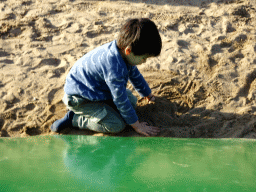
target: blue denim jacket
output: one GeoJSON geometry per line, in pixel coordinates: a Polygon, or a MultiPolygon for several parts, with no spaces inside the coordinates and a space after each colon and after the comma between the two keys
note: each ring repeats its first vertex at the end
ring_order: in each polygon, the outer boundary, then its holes
{"type": "Polygon", "coordinates": [[[127,84],[128,80],[132,83],[134,87],[137,91],[142,97],[148,96],[151,92],[151,90],[143,77],[139,71],[136,66],[131,66],[126,64],[120,54],[116,45],[116,41],[112,41],[93,50],[86,54],[76,62],[72,68],[67,76],[64,88],[65,93],[69,95],[77,95],[89,100],[94,101],[107,100],[112,99],[120,113],[122,117],[123,117],[127,124],[131,124],[135,123],[138,119],[136,113],[129,100],[127,96],[126,89],[127,84]]]}

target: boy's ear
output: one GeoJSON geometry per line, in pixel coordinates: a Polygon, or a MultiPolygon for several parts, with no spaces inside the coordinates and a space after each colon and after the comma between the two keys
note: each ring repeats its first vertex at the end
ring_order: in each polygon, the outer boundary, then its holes
{"type": "Polygon", "coordinates": [[[131,48],[129,46],[125,48],[125,53],[126,55],[130,55],[131,53],[131,48]]]}

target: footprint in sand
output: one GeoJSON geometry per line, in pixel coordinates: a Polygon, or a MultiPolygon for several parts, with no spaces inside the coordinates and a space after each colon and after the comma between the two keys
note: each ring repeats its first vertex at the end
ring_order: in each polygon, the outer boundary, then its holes
{"type": "Polygon", "coordinates": [[[31,103],[25,106],[26,110],[31,111],[31,110],[35,109],[36,105],[35,107],[35,104],[31,103]]]}
{"type": "Polygon", "coordinates": [[[32,68],[30,70],[38,69],[38,68],[46,66],[58,67],[61,62],[61,60],[56,58],[50,58],[46,59],[43,59],[37,64],[32,68]]]}
{"type": "Polygon", "coordinates": [[[177,43],[180,47],[188,49],[190,44],[190,43],[184,40],[178,40],[177,43]]]}
{"type": "Polygon", "coordinates": [[[2,51],[2,49],[0,49],[0,57],[5,57],[10,56],[10,53],[6,52],[7,51],[2,51]]]}

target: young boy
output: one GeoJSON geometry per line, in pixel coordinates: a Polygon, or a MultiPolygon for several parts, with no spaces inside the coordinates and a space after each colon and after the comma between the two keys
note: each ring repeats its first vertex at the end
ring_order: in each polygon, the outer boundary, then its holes
{"type": "Polygon", "coordinates": [[[157,56],[161,53],[162,41],[156,26],[151,20],[144,18],[141,19],[132,19],[126,22],[122,27],[116,40],[101,46],[86,54],[75,63],[67,76],[64,88],[65,94],[62,100],[69,110],[64,118],[54,122],[51,127],[52,131],[58,132],[67,127],[77,127],[81,129],[88,129],[99,132],[106,132],[117,133],[124,129],[126,124],[130,125],[139,133],[148,136],[156,136],[160,129],[152,126],[148,126],[146,122],[139,123],[135,110],[137,99],[130,90],[126,89],[128,79],[140,95],[147,98],[148,102],[155,100],[147,83],[139,71],[136,66],[145,62],[147,58],[157,56]]]}

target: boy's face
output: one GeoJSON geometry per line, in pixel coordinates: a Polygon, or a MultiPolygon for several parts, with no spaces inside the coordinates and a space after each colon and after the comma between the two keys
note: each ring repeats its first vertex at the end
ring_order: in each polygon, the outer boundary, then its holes
{"type": "Polygon", "coordinates": [[[134,55],[131,51],[129,47],[128,46],[125,50],[125,59],[127,63],[133,66],[138,65],[140,65],[146,62],[146,59],[150,57],[149,55],[134,55]]]}
{"type": "Polygon", "coordinates": [[[132,52],[127,59],[128,63],[133,66],[138,65],[140,65],[146,62],[146,61],[149,56],[147,55],[143,55],[137,56],[139,55],[134,55],[132,52]]]}

